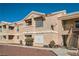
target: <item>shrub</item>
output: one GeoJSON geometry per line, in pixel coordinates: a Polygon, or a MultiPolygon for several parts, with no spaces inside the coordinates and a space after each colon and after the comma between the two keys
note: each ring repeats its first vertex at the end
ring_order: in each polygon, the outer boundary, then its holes
{"type": "Polygon", "coordinates": [[[33,38],[29,37],[25,39],[26,44],[25,45],[29,46],[33,46],[33,38]]]}
{"type": "Polygon", "coordinates": [[[54,48],[60,48],[62,46],[58,45],[54,45],[54,48]]]}
{"type": "Polygon", "coordinates": [[[53,40],[49,43],[49,47],[51,48],[54,47],[55,43],[53,40]]]}
{"type": "Polygon", "coordinates": [[[46,45],[43,45],[43,47],[48,48],[50,46],[46,45]]]}

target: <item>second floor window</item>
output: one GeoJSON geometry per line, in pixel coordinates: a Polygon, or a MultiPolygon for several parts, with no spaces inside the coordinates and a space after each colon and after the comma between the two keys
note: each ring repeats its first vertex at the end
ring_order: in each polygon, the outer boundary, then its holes
{"type": "Polygon", "coordinates": [[[42,17],[36,17],[38,18],[33,18],[35,19],[35,23],[36,27],[43,27],[44,23],[43,24],[44,18],[42,17]]]}
{"type": "Polygon", "coordinates": [[[39,20],[35,20],[36,27],[43,27],[43,20],[41,19],[37,19],[39,20]]]}
{"type": "Polygon", "coordinates": [[[3,25],[3,28],[6,29],[6,25],[3,25]]]}
{"type": "Polygon", "coordinates": [[[63,28],[64,30],[68,30],[70,27],[67,20],[63,20],[62,22],[63,28]]]}
{"type": "Polygon", "coordinates": [[[17,32],[19,32],[19,26],[17,26],[17,32]]]}
{"type": "Polygon", "coordinates": [[[76,21],[75,24],[76,24],[76,28],[79,28],[79,21],[76,21]]]}
{"type": "Polygon", "coordinates": [[[0,26],[0,32],[2,32],[2,26],[0,26]]]}
{"type": "Polygon", "coordinates": [[[32,25],[32,19],[27,19],[26,21],[25,19],[26,26],[32,25]]]}
{"type": "Polygon", "coordinates": [[[14,26],[9,26],[9,30],[13,30],[14,28],[14,26]]]}

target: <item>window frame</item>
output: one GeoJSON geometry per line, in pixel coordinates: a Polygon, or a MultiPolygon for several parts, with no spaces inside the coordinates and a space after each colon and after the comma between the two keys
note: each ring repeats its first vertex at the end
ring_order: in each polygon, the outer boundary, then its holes
{"type": "Polygon", "coordinates": [[[0,26],[0,32],[2,32],[2,26],[0,26]]]}
{"type": "Polygon", "coordinates": [[[43,25],[43,20],[36,20],[35,23],[36,27],[43,27],[44,23],[43,25]]]}
{"type": "Polygon", "coordinates": [[[75,28],[79,28],[79,20],[77,21],[75,21],[75,28]]]}

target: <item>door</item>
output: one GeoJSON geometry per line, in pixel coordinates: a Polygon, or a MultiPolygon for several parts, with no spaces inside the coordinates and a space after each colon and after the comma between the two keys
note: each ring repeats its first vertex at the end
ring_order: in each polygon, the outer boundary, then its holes
{"type": "Polygon", "coordinates": [[[65,46],[66,48],[67,44],[66,43],[68,35],[64,35],[62,36],[63,38],[63,46],[65,46]]]}

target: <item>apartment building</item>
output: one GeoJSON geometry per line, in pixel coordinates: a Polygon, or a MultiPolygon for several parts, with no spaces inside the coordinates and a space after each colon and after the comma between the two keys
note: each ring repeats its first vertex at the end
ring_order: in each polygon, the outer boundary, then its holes
{"type": "Polygon", "coordinates": [[[72,47],[72,49],[75,48],[79,48],[79,12],[74,12],[76,13],[67,14],[66,16],[58,18],[62,21],[62,29],[63,27],[62,35],[64,46],[66,46],[71,49],[72,47]]]}
{"type": "MultiPolygon", "coordinates": [[[[73,38],[75,39],[71,38],[73,37],[73,33],[72,35],[73,31],[71,30],[73,26],[73,24],[75,28],[76,27],[79,27],[79,24],[77,20],[78,20],[79,16],[79,15],[78,13],[69,15],[64,11],[55,12],[50,14],[41,13],[39,12],[33,11],[31,12],[23,19],[17,22],[9,23],[11,22],[1,22],[0,25],[0,41],[1,45],[3,43],[7,44],[5,43],[10,43],[8,44],[13,43],[14,45],[14,43],[18,44],[17,43],[19,44],[21,40],[23,43],[23,45],[25,45],[25,41],[26,37],[32,37],[34,39],[33,44],[33,46],[41,46],[41,47],[45,45],[47,45],[53,40],[54,40],[56,45],[65,46],[69,48],[73,47],[77,48],[78,46],[78,41],[77,43],[78,39],[78,35],[77,34],[77,39],[73,38]],[[74,24],[75,24],[76,24],[75,26],[74,24]],[[75,45],[74,43],[75,41],[75,45]]],[[[78,29],[75,30],[74,28],[74,31],[76,33],[78,33],[78,29]]]]}

